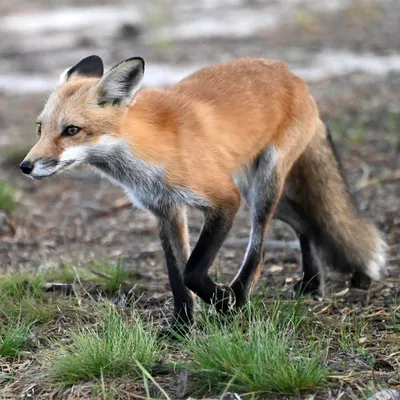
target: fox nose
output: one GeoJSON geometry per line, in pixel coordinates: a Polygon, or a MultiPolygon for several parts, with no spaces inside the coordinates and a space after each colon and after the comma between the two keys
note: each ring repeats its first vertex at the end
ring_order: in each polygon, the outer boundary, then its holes
{"type": "Polygon", "coordinates": [[[19,166],[23,173],[29,175],[32,171],[34,166],[32,162],[28,161],[23,161],[19,166]]]}

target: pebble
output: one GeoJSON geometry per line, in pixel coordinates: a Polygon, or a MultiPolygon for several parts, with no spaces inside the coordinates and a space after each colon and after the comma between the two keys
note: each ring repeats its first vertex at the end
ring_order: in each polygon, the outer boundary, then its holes
{"type": "Polygon", "coordinates": [[[400,400],[400,392],[396,390],[392,389],[383,389],[379,391],[375,393],[375,394],[368,398],[368,400],[400,400]]]}

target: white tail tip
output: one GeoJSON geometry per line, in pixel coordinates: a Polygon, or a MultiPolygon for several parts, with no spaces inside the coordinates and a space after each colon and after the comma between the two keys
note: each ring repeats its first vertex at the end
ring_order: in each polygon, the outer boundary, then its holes
{"type": "Polygon", "coordinates": [[[377,243],[376,248],[372,256],[372,258],[368,264],[367,269],[367,273],[370,278],[374,280],[381,280],[383,277],[386,264],[387,245],[378,232],[377,243]]]}

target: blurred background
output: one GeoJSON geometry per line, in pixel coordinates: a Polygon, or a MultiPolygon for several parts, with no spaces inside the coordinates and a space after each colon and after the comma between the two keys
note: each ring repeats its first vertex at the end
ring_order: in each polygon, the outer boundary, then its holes
{"type": "MultiPolygon", "coordinates": [[[[2,269],[37,269],[63,262],[83,263],[105,259],[122,259],[127,268],[134,269],[146,292],[159,298],[170,296],[154,219],[146,213],[131,209],[122,192],[83,169],[41,182],[33,182],[23,177],[18,168],[19,163],[35,140],[35,120],[62,70],[91,54],[100,54],[108,67],[126,58],[139,55],[147,61],[145,86],[169,86],[203,65],[244,56],[258,56],[285,60],[294,71],[309,83],[325,121],[329,124],[339,149],[352,191],[364,215],[374,221],[385,234],[390,245],[390,263],[393,275],[399,274],[400,198],[400,132],[400,2],[396,0],[174,0],[98,1],[0,0],[0,8],[0,265],[2,269]]],[[[294,233],[280,222],[273,222],[268,238],[270,242],[259,290],[290,289],[300,273],[298,245],[294,233]]],[[[239,266],[244,253],[249,228],[247,211],[243,209],[219,258],[215,272],[225,281],[230,280],[239,266]]],[[[199,230],[202,216],[191,213],[191,230],[195,238],[199,230]]]]}

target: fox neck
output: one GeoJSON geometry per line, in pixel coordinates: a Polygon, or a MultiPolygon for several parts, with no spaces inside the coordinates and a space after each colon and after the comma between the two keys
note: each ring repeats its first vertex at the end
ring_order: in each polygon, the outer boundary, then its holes
{"type": "Polygon", "coordinates": [[[170,186],[167,182],[165,169],[161,165],[151,164],[134,155],[126,142],[122,139],[115,138],[111,136],[104,136],[101,145],[94,151],[89,151],[87,158],[87,163],[112,182],[124,188],[130,199],[135,205],[148,210],[157,215],[166,216],[175,208],[179,205],[186,205],[198,208],[203,208],[208,206],[208,202],[201,196],[183,187],[170,186]]]}
{"type": "MultiPolygon", "coordinates": [[[[159,192],[164,181],[163,167],[150,165],[133,155],[128,146],[122,139],[115,138],[111,136],[104,136],[101,141],[100,145],[94,150],[89,152],[86,160],[89,165],[109,180],[118,185],[123,187],[127,192],[130,192],[139,190],[143,192],[159,192]]],[[[144,196],[136,196],[135,202],[139,205],[147,208],[140,199],[144,196]]]]}

